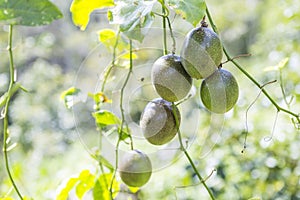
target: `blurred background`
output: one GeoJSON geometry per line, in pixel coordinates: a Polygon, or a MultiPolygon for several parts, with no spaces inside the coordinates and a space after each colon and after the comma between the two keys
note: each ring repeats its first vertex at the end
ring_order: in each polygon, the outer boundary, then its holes
{"type": "MultiPolygon", "coordinates": [[[[54,199],[69,178],[77,175],[84,169],[96,170],[97,162],[89,156],[87,150],[92,150],[97,144],[94,139],[98,137],[94,121],[90,114],[93,109],[91,101],[87,100],[72,111],[65,108],[60,98],[62,92],[72,86],[82,87],[87,92],[95,92],[98,88],[98,76],[106,66],[105,62],[110,58],[99,56],[107,53],[104,46],[99,43],[97,32],[104,28],[117,28],[107,22],[105,12],[97,11],[93,13],[87,29],[83,32],[73,25],[69,9],[72,1],[52,1],[63,11],[64,17],[48,26],[30,28],[19,26],[14,29],[14,56],[18,74],[18,79],[31,93],[18,92],[14,97],[10,111],[10,128],[11,140],[18,144],[9,154],[10,161],[17,184],[25,195],[38,199],[54,199]]],[[[197,88],[201,82],[194,81],[195,96],[181,106],[183,124],[181,130],[184,136],[189,142],[189,151],[203,177],[207,177],[216,168],[206,184],[211,187],[217,199],[248,199],[254,197],[279,200],[300,199],[300,133],[292,122],[290,116],[280,111],[276,121],[276,109],[263,94],[248,111],[248,133],[246,151],[242,153],[245,136],[246,112],[260,91],[248,78],[229,62],[222,66],[233,73],[240,85],[240,95],[237,105],[222,118],[210,115],[203,107],[199,99],[199,92],[197,88]],[[218,129],[211,129],[213,123],[217,124],[218,129]]],[[[210,0],[206,2],[220,33],[221,40],[232,56],[243,54],[251,54],[251,56],[241,58],[237,61],[261,84],[276,80],[277,82],[264,87],[280,106],[290,109],[296,113],[300,113],[300,2],[296,0],[230,0],[224,1],[210,0]],[[287,65],[280,70],[274,70],[276,65],[288,57],[287,65]],[[286,101],[282,93],[281,86],[285,89],[286,101]]],[[[144,186],[139,194],[140,199],[209,199],[208,194],[198,180],[186,158],[175,152],[170,160],[167,153],[163,158],[168,163],[154,172],[148,184],[144,186]]],[[[145,105],[140,105],[129,97],[138,94],[140,88],[146,91],[150,78],[148,66],[160,56],[162,47],[161,29],[153,28],[143,43],[134,45],[144,48],[135,62],[137,67],[134,80],[129,84],[128,102],[136,105],[135,110],[128,111],[132,121],[138,123],[139,115],[145,105]],[[137,81],[142,78],[146,81],[142,83],[137,81]]],[[[9,66],[7,49],[8,26],[0,26],[0,95],[6,91],[9,80],[8,72],[9,66]]],[[[178,55],[185,34],[194,27],[173,13],[171,19],[176,38],[178,55]]],[[[4,163],[0,161],[0,196],[15,196],[4,168],[4,163]]],[[[110,82],[108,87],[111,91],[119,89],[121,85],[116,82],[110,82]]],[[[156,17],[153,27],[161,27],[161,18],[156,17]]],[[[150,92],[146,98],[152,98],[156,95],[150,92]]],[[[116,103],[110,109],[115,110],[116,103]]],[[[154,151],[151,147],[145,151],[154,151]]],[[[136,142],[142,147],[143,143],[136,142]]]]}

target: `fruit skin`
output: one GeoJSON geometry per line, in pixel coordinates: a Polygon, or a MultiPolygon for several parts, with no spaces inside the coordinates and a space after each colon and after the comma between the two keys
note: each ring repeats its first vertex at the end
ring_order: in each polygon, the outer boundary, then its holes
{"type": "MultiPolygon", "coordinates": [[[[162,145],[167,143],[172,140],[175,136],[178,130],[173,112],[172,104],[169,102],[161,98],[157,98],[148,103],[145,108],[141,116],[140,123],[144,136],[151,144],[156,145],[162,145]]],[[[181,118],[179,110],[176,107],[176,116],[178,120],[178,126],[179,128],[181,118]]]]}
{"type": "Polygon", "coordinates": [[[202,27],[195,28],[190,31],[185,38],[181,51],[182,63],[185,69],[190,76],[197,79],[205,78],[209,76],[214,73],[214,72],[220,64],[222,59],[223,54],[222,49],[222,45],[220,40],[217,34],[210,29],[204,26],[200,26],[202,27]]]}
{"type": "Polygon", "coordinates": [[[152,172],[152,165],[150,160],[148,156],[140,151],[138,150],[133,150],[124,156],[120,164],[119,169],[119,173],[122,180],[126,185],[133,187],[140,187],[147,183],[149,180],[151,176],[152,172]]]}
{"type": "Polygon", "coordinates": [[[238,99],[239,93],[239,89],[238,84],[236,80],[232,74],[228,71],[223,69],[219,69],[213,74],[202,82],[200,90],[200,95],[203,103],[206,108],[212,112],[220,114],[226,113],[228,111],[235,105],[238,99]]]}
{"type": "Polygon", "coordinates": [[[175,102],[180,100],[184,98],[189,92],[192,86],[192,79],[187,73],[182,65],[180,57],[172,54],[168,54],[157,59],[153,65],[151,75],[152,83],[157,93],[164,99],[171,102],[175,102]]]}

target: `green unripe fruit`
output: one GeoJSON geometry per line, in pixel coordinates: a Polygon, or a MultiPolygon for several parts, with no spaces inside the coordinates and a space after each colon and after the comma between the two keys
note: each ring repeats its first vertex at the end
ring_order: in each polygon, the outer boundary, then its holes
{"type": "Polygon", "coordinates": [[[180,57],[172,54],[170,54],[161,57],[154,62],[151,75],[152,83],[157,93],[164,99],[171,102],[175,102],[180,100],[184,98],[189,92],[192,86],[192,79],[187,73],[183,67],[181,61],[180,57]]]}
{"type": "Polygon", "coordinates": [[[239,89],[238,84],[236,80],[232,74],[230,72],[223,69],[219,69],[216,71],[209,77],[204,80],[203,81],[201,85],[200,92],[201,98],[203,103],[206,108],[212,112],[221,114],[226,112],[230,110],[236,103],[238,99],[239,93],[239,89]]]}
{"type": "Polygon", "coordinates": [[[140,123],[143,133],[144,137],[152,144],[157,145],[162,145],[167,143],[173,139],[177,133],[181,118],[179,110],[176,107],[176,116],[178,120],[178,128],[176,125],[175,117],[173,111],[172,104],[164,99],[159,98],[153,100],[147,104],[141,116],[140,123]]]}
{"type": "Polygon", "coordinates": [[[181,54],[182,59],[182,63],[185,69],[190,76],[197,79],[205,78],[213,74],[217,67],[220,65],[223,55],[221,42],[217,34],[208,28],[205,25],[200,27],[192,29],[185,38],[182,49],[181,54]]]}
{"type": "Polygon", "coordinates": [[[119,166],[119,173],[122,180],[126,185],[133,187],[140,187],[147,183],[149,180],[151,176],[152,172],[152,165],[150,160],[148,156],[145,154],[137,150],[133,150],[124,156],[119,166]]]}

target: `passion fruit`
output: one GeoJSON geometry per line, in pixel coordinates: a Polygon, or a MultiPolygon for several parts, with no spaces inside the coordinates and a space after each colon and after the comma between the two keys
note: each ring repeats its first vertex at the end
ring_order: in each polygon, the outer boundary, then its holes
{"type": "Polygon", "coordinates": [[[119,169],[119,173],[122,180],[126,185],[133,187],[140,187],[146,184],[149,180],[151,176],[152,172],[152,165],[150,160],[148,156],[140,151],[138,150],[132,150],[123,157],[121,163],[120,161],[119,169]]]}
{"type": "Polygon", "coordinates": [[[157,59],[153,65],[151,75],[152,83],[155,89],[159,96],[166,100],[171,102],[175,102],[180,100],[184,98],[189,92],[192,86],[192,79],[187,73],[182,65],[180,57],[172,54],[168,54],[157,59]]]}
{"type": "Polygon", "coordinates": [[[204,80],[203,81],[201,85],[200,92],[201,99],[205,107],[212,112],[221,114],[225,113],[231,109],[233,108],[233,107],[236,103],[238,99],[239,93],[239,89],[238,84],[235,78],[229,71],[223,69],[219,69],[216,71],[210,76],[204,80]]]}
{"type": "Polygon", "coordinates": [[[182,63],[187,73],[193,78],[199,79],[207,77],[214,73],[221,62],[223,54],[221,42],[218,36],[214,31],[207,27],[205,22],[201,27],[193,28],[186,36],[181,51],[182,63]]]}
{"type": "Polygon", "coordinates": [[[148,103],[145,108],[141,116],[140,123],[144,137],[152,144],[157,145],[162,145],[167,143],[173,139],[177,133],[180,123],[181,115],[177,107],[175,111],[178,121],[178,126],[176,126],[176,122],[171,102],[169,102],[161,98],[157,98],[148,103]]]}

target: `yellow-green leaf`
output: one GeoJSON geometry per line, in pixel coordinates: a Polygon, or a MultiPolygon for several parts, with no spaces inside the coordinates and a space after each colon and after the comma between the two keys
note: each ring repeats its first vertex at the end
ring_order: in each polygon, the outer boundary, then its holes
{"type": "Polygon", "coordinates": [[[280,61],[277,65],[273,66],[266,67],[264,70],[265,71],[277,71],[283,69],[287,64],[289,60],[289,58],[284,58],[284,59],[280,61]]]}
{"type": "Polygon", "coordinates": [[[65,106],[69,109],[74,105],[73,97],[79,93],[80,91],[80,89],[73,87],[70,88],[63,92],[62,93],[60,97],[64,102],[65,106]]]}
{"type": "Polygon", "coordinates": [[[140,187],[132,187],[128,186],[128,189],[133,193],[135,193],[139,191],[140,189],[140,187]]]}
{"type": "MultiPolygon", "coordinates": [[[[93,198],[96,199],[107,200],[111,200],[109,191],[108,186],[109,188],[109,184],[112,178],[112,173],[108,173],[106,174],[101,174],[99,178],[96,182],[93,191],[93,198]]],[[[119,189],[119,183],[114,177],[114,181],[112,186],[113,198],[115,198],[118,193],[119,189]]]]}
{"type": "Polygon", "coordinates": [[[79,182],[75,189],[77,197],[80,199],[84,198],[83,197],[86,193],[87,192],[94,187],[95,181],[95,176],[92,174],[91,174],[89,170],[83,170],[80,174],[78,178],[79,182]]]}
{"type": "Polygon", "coordinates": [[[117,34],[114,30],[110,29],[103,29],[99,31],[98,30],[99,40],[110,52],[116,51],[117,54],[124,51],[129,49],[129,45],[128,40],[127,40],[119,34],[117,34]]]}
{"type": "Polygon", "coordinates": [[[67,183],[65,187],[64,187],[56,198],[56,200],[67,200],[68,196],[69,196],[69,192],[71,191],[78,181],[78,178],[70,178],[67,183]]]}
{"type": "Polygon", "coordinates": [[[113,0],[73,0],[70,10],[72,14],[72,18],[73,22],[76,26],[79,26],[81,30],[85,30],[87,25],[89,21],[90,15],[94,10],[99,9],[110,7],[115,5],[113,0]]]}
{"type": "Polygon", "coordinates": [[[115,115],[111,112],[106,110],[101,110],[92,114],[95,119],[98,126],[105,126],[119,124],[121,123],[120,119],[115,115]]]}
{"type": "MultiPolygon", "coordinates": [[[[122,59],[124,59],[129,60],[130,58],[130,53],[129,52],[125,54],[120,57],[122,59]]],[[[137,54],[133,53],[132,54],[132,59],[137,59],[138,58],[137,54]]]]}

